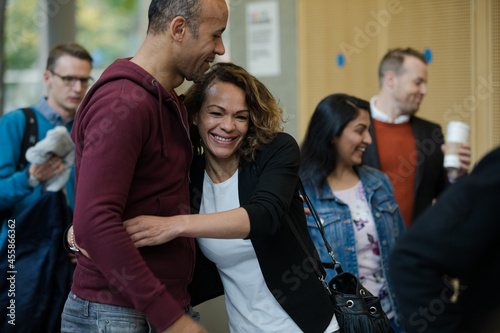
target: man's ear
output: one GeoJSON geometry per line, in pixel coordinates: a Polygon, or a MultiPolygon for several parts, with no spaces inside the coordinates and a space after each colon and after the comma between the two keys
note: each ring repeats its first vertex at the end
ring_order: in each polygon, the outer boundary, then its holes
{"type": "Polygon", "coordinates": [[[187,32],[188,28],[189,28],[188,23],[185,18],[181,16],[177,16],[171,21],[170,26],[170,32],[174,40],[180,42],[183,38],[187,32]]]}
{"type": "Polygon", "coordinates": [[[392,88],[394,87],[394,82],[396,78],[396,74],[394,71],[388,70],[387,70],[384,75],[384,84],[389,87],[392,88]]]}
{"type": "Polygon", "coordinates": [[[53,76],[53,74],[52,76],[49,70],[45,70],[43,76],[44,81],[46,85],[50,88],[51,80],[53,76]]]}

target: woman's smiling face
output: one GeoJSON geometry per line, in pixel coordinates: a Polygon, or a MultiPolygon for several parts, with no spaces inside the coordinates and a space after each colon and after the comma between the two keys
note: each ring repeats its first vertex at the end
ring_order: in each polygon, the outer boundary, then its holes
{"type": "Polygon", "coordinates": [[[370,121],[370,116],[367,110],[360,109],[359,114],[356,118],[348,123],[342,132],[340,136],[333,139],[333,143],[336,145],[338,161],[338,165],[350,167],[361,164],[363,155],[366,148],[372,141],[369,131],[370,121]]]}
{"type": "Polygon", "coordinates": [[[238,158],[237,150],[248,132],[249,124],[250,112],[246,104],[244,91],[240,88],[233,84],[224,82],[216,82],[210,86],[206,92],[206,98],[198,114],[196,122],[200,136],[203,142],[205,153],[216,159],[223,159],[238,158]]]}

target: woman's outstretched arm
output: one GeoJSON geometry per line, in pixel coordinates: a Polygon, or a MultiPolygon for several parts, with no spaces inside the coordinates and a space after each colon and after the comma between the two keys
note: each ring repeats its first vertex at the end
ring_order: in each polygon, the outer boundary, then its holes
{"type": "Polygon", "coordinates": [[[140,216],[123,222],[136,247],[157,245],[165,243],[178,237],[209,238],[230,239],[235,239],[246,238],[250,232],[250,222],[248,214],[244,208],[237,208],[229,211],[207,214],[179,215],[170,217],[148,216],[140,216]]]}

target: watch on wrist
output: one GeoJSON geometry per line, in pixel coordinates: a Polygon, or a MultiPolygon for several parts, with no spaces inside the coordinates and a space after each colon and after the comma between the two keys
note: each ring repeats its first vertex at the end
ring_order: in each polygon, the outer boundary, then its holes
{"type": "Polygon", "coordinates": [[[38,187],[36,186],[40,185],[40,181],[34,176],[29,172],[29,168],[26,173],[27,179],[28,184],[32,187],[38,187]]]}
{"type": "Polygon", "coordinates": [[[73,251],[74,252],[80,252],[80,250],[76,245],[74,241],[74,230],[75,229],[71,228],[70,237],[70,244],[69,249],[73,251]]]}

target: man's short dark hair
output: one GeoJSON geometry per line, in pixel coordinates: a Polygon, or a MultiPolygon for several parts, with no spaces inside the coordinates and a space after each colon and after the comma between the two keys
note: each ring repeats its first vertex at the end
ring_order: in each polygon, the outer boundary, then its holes
{"type": "Polygon", "coordinates": [[[148,29],[148,33],[155,35],[166,31],[168,25],[175,17],[180,16],[185,18],[191,30],[192,36],[196,38],[198,36],[199,18],[201,14],[202,4],[202,0],[152,0],[149,8],[148,15],[149,20],[148,29]]]}
{"type": "Polygon", "coordinates": [[[379,79],[380,87],[382,87],[383,80],[386,72],[390,70],[399,75],[402,73],[402,67],[405,57],[410,56],[414,57],[420,60],[425,64],[427,64],[427,60],[424,54],[414,49],[410,48],[403,49],[401,48],[397,48],[389,50],[380,62],[378,74],[379,74],[379,79]]]}
{"type": "Polygon", "coordinates": [[[65,44],[58,45],[52,48],[49,53],[47,61],[46,70],[54,71],[57,61],[60,57],[64,55],[68,55],[82,60],[88,61],[92,65],[93,60],[91,56],[87,50],[80,45],[75,43],[71,43],[65,44]]]}

